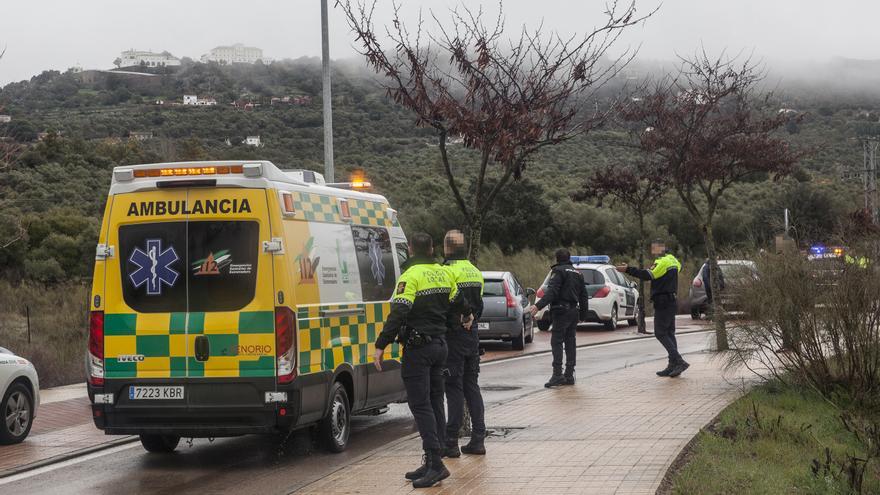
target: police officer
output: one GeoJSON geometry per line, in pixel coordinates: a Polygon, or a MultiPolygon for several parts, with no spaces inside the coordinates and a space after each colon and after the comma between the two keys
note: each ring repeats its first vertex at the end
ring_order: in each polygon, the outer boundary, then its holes
{"type": "Polygon", "coordinates": [[[655,312],[654,321],[654,335],[667,351],[668,355],[668,364],[666,368],[655,373],[659,376],[677,377],[689,367],[678,351],[675,333],[675,320],[677,309],[677,301],[676,296],[678,284],[678,274],[681,268],[681,264],[672,254],[667,252],[664,244],[660,242],[653,242],[651,249],[652,255],[657,257],[652,266],[648,270],[631,267],[625,264],[617,266],[617,270],[640,279],[651,282],[651,299],[653,303],[655,312]]]}
{"type": "Polygon", "coordinates": [[[457,288],[458,293],[449,324],[447,339],[449,351],[446,366],[450,374],[446,379],[446,392],[449,416],[446,431],[446,445],[443,453],[445,457],[459,458],[462,451],[467,454],[485,455],[484,441],[486,434],[484,414],[484,405],[478,382],[480,356],[479,347],[479,338],[473,323],[480,318],[483,308],[482,294],[484,281],[480,270],[467,260],[464,236],[459,230],[451,230],[445,235],[444,244],[445,263],[457,288]],[[470,414],[472,431],[469,443],[459,449],[458,442],[458,434],[462,424],[465,402],[470,414]]]}
{"type": "Polygon", "coordinates": [[[570,262],[570,252],[562,247],[555,252],[556,264],[551,267],[551,275],[543,297],[532,306],[531,311],[533,318],[541,308],[549,306],[552,318],[552,327],[551,344],[553,359],[553,375],[544,386],[548,388],[561,385],[571,385],[575,383],[574,372],[576,357],[576,332],[579,321],[586,319],[588,308],[588,297],[583,276],[570,262]],[[563,344],[565,351],[565,374],[562,373],[563,355],[563,344]]]}
{"type": "Polygon", "coordinates": [[[409,241],[410,258],[407,269],[400,276],[391,304],[391,311],[375,344],[374,364],[380,372],[385,347],[396,340],[402,343],[401,374],[408,397],[408,403],[423,443],[424,461],[421,467],[404,475],[417,488],[431,487],[450,475],[441,458],[445,428],[444,393],[444,373],[447,351],[445,336],[456,289],[447,269],[433,260],[433,240],[427,233],[416,233],[409,241]]]}

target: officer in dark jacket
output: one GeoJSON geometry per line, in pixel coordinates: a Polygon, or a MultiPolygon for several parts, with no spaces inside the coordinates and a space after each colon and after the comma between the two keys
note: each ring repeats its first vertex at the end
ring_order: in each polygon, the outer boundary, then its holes
{"type": "Polygon", "coordinates": [[[553,375],[544,387],[571,385],[575,383],[574,372],[576,357],[576,332],[579,321],[587,319],[588,297],[583,276],[570,262],[570,252],[566,249],[558,249],[555,254],[557,263],[551,267],[551,273],[544,296],[531,307],[532,317],[541,309],[549,305],[552,318],[552,327],[551,344],[553,359],[553,375]],[[563,355],[563,344],[565,349],[565,374],[562,373],[563,355]]]}
{"type": "Polygon", "coordinates": [[[654,319],[654,335],[667,351],[668,355],[668,364],[665,369],[657,372],[657,376],[677,377],[689,367],[678,351],[675,333],[675,321],[677,306],[677,300],[678,274],[681,268],[680,262],[671,254],[666,252],[665,246],[659,242],[654,242],[652,246],[652,254],[658,257],[648,270],[622,265],[618,266],[616,270],[641,279],[651,282],[651,299],[654,305],[655,314],[654,319]]]}
{"type": "Polygon", "coordinates": [[[406,270],[400,276],[391,304],[391,311],[375,344],[374,364],[380,372],[385,347],[396,340],[402,343],[401,375],[407,392],[409,406],[422,439],[425,461],[421,467],[404,475],[417,488],[429,487],[450,476],[441,459],[445,429],[444,392],[444,372],[447,355],[446,333],[452,305],[457,291],[447,269],[433,260],[433,241],[427,233],[417,233],[410,238],[409,249],[411,257],[406,270]]]}
{"type": "Polygon", "coordinates": [[[480,318],[483,308],[483,279],[481,271],[466,259],[466,249],[464,235],[459,230],[452,230],[447,233],[444,239],[445,266],[449,271],[456,286],[458,293],[449,324],[447,339],[449,351],[447,359],[447,367],[449,374],[446,380],[446,393],[449,417],[447,423],[444,456],[456,458],[463,452],[468,454],[485,455],[484,441],[486,434],[484,415],[484,405],[478,381],[480,356],[479,347],[479,338],[474,323],[480,318]],[[465,403],[470,413],[472,431],[469,443],[459,449],[458,438],[462,422],[465,403]]]}

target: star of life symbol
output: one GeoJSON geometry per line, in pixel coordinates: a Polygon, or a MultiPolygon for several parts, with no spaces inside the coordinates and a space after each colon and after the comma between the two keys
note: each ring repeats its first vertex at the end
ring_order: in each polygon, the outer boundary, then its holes
{"type": "Polygon", "coordinates": [[[146,283],[148,295],[161,295],[163,284],[172,288],[180,274],[169,266],[180,259],[172,246],[162,250],[162,241],[158,239],[147,239],[146,244],[146,252],[136,247],[128,260],[139,268],[128,275],[135,288],[139,288],[146,283]]]}

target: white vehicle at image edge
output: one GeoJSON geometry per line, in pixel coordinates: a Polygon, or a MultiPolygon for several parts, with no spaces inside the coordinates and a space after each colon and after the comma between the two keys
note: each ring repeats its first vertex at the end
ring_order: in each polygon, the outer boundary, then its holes
{"type": "MultiPolygon", "coordinates": [[[[617,271],[608,256],[602,255],[591,256],[571,256],[571,264],[583,275],[589,298],[589,309],[587,319],[581,323],[602,323],[608,331],[616,329],[620,320],[626,320],[629,325],[636,325],[638,316],[638,299],[640,295],[636,288],[636,284],[617,271]]],[[[539,330],[547,331],[552,323],[549,307],[544,307],[535,317],[539,330]]],[[[536,295],[537,300],[544,296],[550,276],[549,272],[536,295]]]]}
{"type": "Polygon", "coordinates": [[[39,383],[36,371],[32,363],[4,348],[0,347],[0,395],[3,399],[0,403],[0,445],[7,445],[22,442],[29,434],[39,403],[39,383]]]}

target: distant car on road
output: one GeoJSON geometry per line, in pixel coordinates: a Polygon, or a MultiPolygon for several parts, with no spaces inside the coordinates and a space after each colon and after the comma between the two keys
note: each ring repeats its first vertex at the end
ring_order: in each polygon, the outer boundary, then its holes
{"type": "Polygon", "coordinates": [[[37,373],[32,363],[4,348],[0,347],[0,394],[2,398],[0,405],[0,445],[6,445],[20,443],[28,436],[39,404],[39,383],[37,373]]]}
{"type": "Polygon", "coordinates": [[[526,344],[532,342],[534,335],[533,321],[531,315],[527,309],[530,305],[529,297],[536,293],[532,288],[524,288],[513,273],[508,271],[482,271],[484,280],[483,301],[484,306],[482,315],[477,324],[478,335],[480,340],[495,340],[510,341],[514,350],[522,350],[526,344]]]}
{"type": "MultiPolygon", "coordinates": [[[[738,310],[740,306],[739,299],[739,292],[746,281],[753,280],[757,275],[757,267],[754,261],[747,260],[718,260],[718,266],[721,271],[724,288],[722,295],[722,304],[726,310],[738,310]]],[[[689,290],[689,297],[692,319],[700,319],[702,315],[707,313],[708,309],[706,286],[703,275],[707,265],[704,262],[693,281],[689,290]]]]}
{"type": "MultiPolygon", "coordinates": [[[[617,329],[620,319],[625,319],[629,325],[636,325],[638,317],[638,300],[640,296],[635,283],[626,278],[616,270],[614,266],[610,264],[610,257],[602,255],[593,256],[572,256],[571,260],[574,268],[580,271],[584,278],[589,297],[589,309],[587,319],[582,323],[602,323],[608,331],[617,329]]],[[[546,307],[535,316],[539,329],[543,331],[548,330],[552,323],[550,313],[546,307]]],[[[538,299],[544,296],[550,276],[549,272],[536,295],[538,299]]]]}

